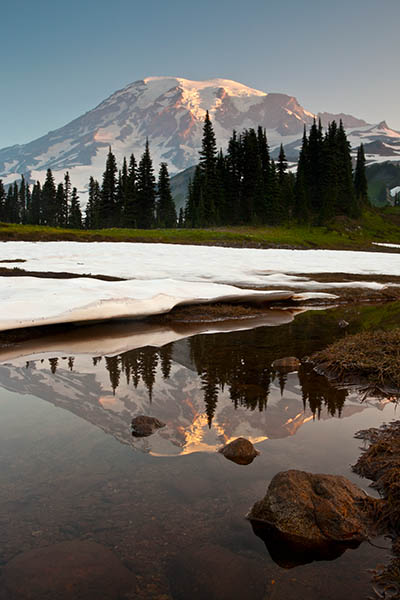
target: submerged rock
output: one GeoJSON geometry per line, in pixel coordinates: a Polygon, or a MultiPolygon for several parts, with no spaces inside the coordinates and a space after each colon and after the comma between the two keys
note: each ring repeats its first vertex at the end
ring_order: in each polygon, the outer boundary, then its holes
{"type": "Polygon", "coordinates": [[[132,426],[132,435],[135,437],[145,437],[149,436],[155,432],[156,430],[165,426],[166,424],[153,417],[141,415],[136,417],[132,419],[131,428],[132,426]]]}
{"type": "Polygon", "coordinates": [[[343,319],[338,322],[338,326],[341,328],[347,328],[345,327],[349,326],[349,322],[347,322],[347,321],[343,319]]]}
{"type": "Polygon", "coordinates": [[[369,536],[368,520],[362,509],[362,505],[367,496],[361,489],[342,476],[309,473],[296,470],[290,470],[276,474],[269,486],[265,497],[254,505],[247,516],[252,523],[254,532],[264,540],[274,560],[283,566],[287,567],[317,560],[335,559],[349,547],[356,547],[369,536]]]}
{"type": "Polygon", "coordinates": [[[224,455],[228,459],[238,464],[245,465],[250,464],[259,453],[250,441],[242,437],[240,437],[226,445],[218,451],[224,455]]]}
{"type": "Polygon", "coordinates": [[[110,550],[95,542],[74,540],[24,552],[18,555],[5,565],[2,571],[2,583],[7,600],[31,600],[35,599],[46,600],[91,600],[96,597],[105,600],[118,600],[123,594],[134,591],[135,577],[110,550]]]}
{"type": "Polygon", "coordinates": [[[297,370],[300,366],[301,363],[299,359],[295,357],[286,357],[274,360],[271,366],[274,369],[287,372],[297,370]]]}

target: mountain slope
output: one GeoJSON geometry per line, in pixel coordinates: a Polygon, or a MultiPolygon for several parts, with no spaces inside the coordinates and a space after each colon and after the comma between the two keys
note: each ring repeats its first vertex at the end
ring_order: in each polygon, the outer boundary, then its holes
{"type": "MultiPolygon", "coordinates": [[[[57,182],[61,180],[66,170],[70,170],[73,183],[81,192],[85,190],[90,174],[101,179],[109,144],[119,160],[133,152],[138,159],[142,153],[146,138],[148,138],[156,171],[161,160],[167,162],[172,174],[196,164],[201,143],[203,123],[206,110],[210,111],[219,147],[225,148],[233,129],[239,130],[260,125],[266,128],[270,146],[273,150],[283,143],[292,159],[296,159],[304,127],[312,123],[314,115],[302,107],[295,97],[277,93],[266,93],[227,79],[214,79],[203,81],[193,81],[176,77],[151,77],[133,83],[114,93],[95,108],[61,128],[27,144],[0,149],[0,176],[6,184],[15,180],[23,173],[32,180],[43,179],[46,168],[52,168],[57,182]]],[[[370,153],[373,160],[400,160],[400,133],[390,130],[384,122],[373,126],[351,115],[320,113],[323,123],[341,117],[355,147],[362,140],[371,145],[370,153]]]]}

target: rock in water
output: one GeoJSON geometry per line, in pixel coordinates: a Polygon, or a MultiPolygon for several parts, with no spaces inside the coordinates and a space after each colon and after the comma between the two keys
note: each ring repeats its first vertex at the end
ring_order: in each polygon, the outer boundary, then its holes
{"type": "Polygon", "coordinates": [[[91,541],[81,541],[75,540],[60,543],[46,547],[28,551],[18,555],[5,565],[3,572],[3,582],[8,600],[90,600],[97,598],[104,600],[118,600],[124,594],[128,592],[134,592],[135,578],[132,572],[128,570],[112,552],[103,546],[91,541]]]}
{"type": "Polygon", "coordinates": [[[136,417],[132,419],[131,428],[132,426],[132,435],[135,437],[145,437],[149,436],[155,432],[156,430],[165,426],[166,424],[153,417],[145,416],[141,415],[136,417]]]}
{"type": "Polygon", "coordinates": [[[228,459],[238,464],[245,465],[250,464],[259,453],[255,448],[251,442],[244,438],[240,437],[226,445],[218,451],[221,453],[228,459]]]}
{"type": "Polygon", "coordinates": [[[254,532],[264,540],[273,558],[282,566],[288,567],[316,560],[334,559],[350,547],[356,547],[369,536],[368,521],[360,506],[367,496],[361,489],[342,476],[322,474],[313,474],[296,470],[290,470],[276,474],[269,486],[265,497],[254,505],[247,516],[252,523],[254,532]]]}
{"type": "Polygon", "coordinates": [[[288,372],[298,370],[301,364],[299,359],[295,357],[286,357],[277,359],[271,364],[272,368],[281,371],[288,372]]]}

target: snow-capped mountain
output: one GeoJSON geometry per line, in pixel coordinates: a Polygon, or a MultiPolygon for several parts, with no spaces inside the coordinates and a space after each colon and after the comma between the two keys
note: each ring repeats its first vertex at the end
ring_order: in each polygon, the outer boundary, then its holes
{"type": "MultiPolygon", "coordinates": [[[[209,109],[219,146],[225,148],[233,129],[240,130],[260,125],[266,128],[270,146],[273,151],[283,142],[289,157],[295,160],[300,144],[304,126],[312,123],[314,114],[304,109],[293,96],[256,90],[234,81],[223,79],[193,81],[177,77],[151,77],[133,83],[116,92],[95,108],[64,126],[24,145],[17,145],[0,150],[0,176],[6,184],[18,179],[22,173],[31,180],[43,180],[46,169],[51,167],[57,182],[61,181],[66,170],[70,171],[73,184],[82,192],[86,189],[90,174],[101,179],[109,144],[119,160],[133,152],[139,159],[148,138],[155,167],[162,161],[167,161],[171,173],[176,173],[196,163],[201,142],[205,112],[209,109]]],[[[342,119],[354,148],[362,141],[366,144],[367,159],[371,161],[390,160],[400,161],[400,133],[389,129],[385,122],[373,126],[351,115],[320,113],[323,124],[335,119],[342,119]]]]}

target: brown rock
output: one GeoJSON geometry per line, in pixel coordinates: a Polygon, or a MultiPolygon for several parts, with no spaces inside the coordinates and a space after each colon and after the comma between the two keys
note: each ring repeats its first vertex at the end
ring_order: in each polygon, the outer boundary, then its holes
{"type": "Polygon", "coordinates": [[[276,474],[268,488],[266,496],[260,501],[255,503],[248,515],[256,534],[263,538],[273,558],[283,566],[294,566],[285,564],[285,555],[290,556],[295,565],[319,559],[337,558],[347,547],[355,547],[368,537],[368,521],[362,511],[360,501],[367,497],[365,493],[343,476],[320,474],[313,474],[296,470],[290,470],[276,474]],[[296,562],[296,550],[303,560],[296,562]]]}
{"type": "Polygon", "coordinates": [[[146,437],[154,433],[156,430],[165,426],[166,424],[153,417],[141,415],[132,419],[131,427],[132,425],[132,435],[135,437],[146,437]]]}
{"type": "Polygon", "coordinates": [[[299,359],[295,357],[286,357],[274,360],[272,364],[272,368],[277,370],[286,372],[298,370],[301,364],[299,359]]]}
{"type": "Polygon", "coordinates": [[[226,445],[218,451],[221,453],[228,459],[238,464],[245,465],[250,464],[259,453],[255,448],[251,442],[244,438],[240,437],[226,445]]]}
{"type": "Polygon", "coordinates": [[[16,556],[3,568],[3,582],[8,600],[90,600],[97,598],[104,600],[118,600],[122,594],[133,591],[135,582],[134,576],[119,560],[113,553],[104,547],[92,541],[67,541],[58,544],[25,552],[16,556]]]}

